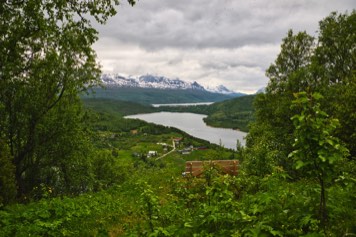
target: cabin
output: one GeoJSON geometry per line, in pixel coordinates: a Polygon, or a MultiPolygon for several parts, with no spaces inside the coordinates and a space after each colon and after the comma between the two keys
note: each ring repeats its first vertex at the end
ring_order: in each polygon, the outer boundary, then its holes
{"type": "Polygon", "coordinates": [[[186,171],[181,174],[185,177],[198,177],[202,175],[203,174],[205,169],[213,167],[223,174],[228,174],[234,176],[238,175],[238,171],[239,161],[237,160],[212,160],[210,161],[187,161],[186,163],[185,170],[186,171]]]}
{"type": "Polygon", "coordinates": [[[156,155],[158,154],[157,151],[148,151],[147,157],[149,158],[150,157],[158,156],[156,155]]]}
{"type": "Polygon", "coordinates": [[[172,139],[176,146],[178,146],[183,139],[184,138],[178,137],[176,138],[174,138],[172,139]]]}

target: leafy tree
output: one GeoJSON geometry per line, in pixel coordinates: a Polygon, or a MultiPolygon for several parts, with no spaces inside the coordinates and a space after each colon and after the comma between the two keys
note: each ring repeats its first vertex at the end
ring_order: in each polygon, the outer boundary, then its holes
{"type": "Polygon", "coordinates": [[[350,151],[351,158],[355,157],[356,132],[353,125],[356,121],[354,110],[356,103],[356,98],[353,92],[356,88],[355,73],[355,27],[353,23],[356,15],[354,10],[351,14],[332,14],[320,22],[320,28],[319,37],[315,39],[304,32],[298,33],[294,35],[292,31],[288,32],[287,37],[283,39],[281,51],[276,60],[267,70],[266,75],[271,79],[266,89],[266,93],[257,95],[254,103],[256,121],[251,125],[249,134],[247,138],[247,160],[253,160],[257,154],[272,157],[265,162],[271,162],[278,165],[282,165],[291,175],[296,172],[286,158],[292,150],[294,127],[289,118],[300,112],[295,107],[291,107],[294,93],[305,91],[310,93],[317,92],[321,93],[325,98],[321,103],[321,108],[333,117],[339,119],[341,125],[336,131],[336,136],[342,140],[350,151]]]}
{"type": "MultiPolygon", "coordinates": [[[[76,129],[75,123],[80,117],[78,113],[67,128],[67,116],[61,116],[61,113],[68,115],[78,108],[78,93],[95,84],[99,77],[100,71],[95,59],[96,55],[91,46],[97,39],[97,32],[91,25],[90,16],[100,23],[104,23],[108,18],[116,13],[114,6],[118,4],[118,0],[112,1],[101,0],[95,1],[78,1],[52,0],[46,1],[27,0],[23,1],[4,1],[0,6],[0,80],[0,103],[5,107],[0,112],[0,128],[10,149],[10,153],[16,168],[16,179],[20,195],[28,192],[34,184],[26,184],[26,181],[36,180],[34,176],[45,169],[58,169],[51,164],[51,151],[46,152],[46,147],[56,145],[66,150],[77,149],[76,145],[70,146],[67,141],[72,141],[79,137],[80,130],[76,129]],[[63,139],[69,128],[77,132],[70,133],[63,139]],[[51,132],[58,131],[60,135],[51,132]],[[74,138],[70,136],[76,134],[74,138]]],[[[71,172],[72,165],[65,164],[64,172],[71,172]]],[[[134,4],[134,0],[128,0],[129,4],[134,4]]],[[[62,159],[68,155],[64,154],[58,159],[62,159]]],[[[81,161],[77,161],[76,166],[80,165],[81,161]]],[[[38,182],[47,182],[45,179],[38,182]]],[[[84,160],[83,156],[78,160],[84,160]]]]}
{"type": "Polygon", "coordinates": [[[295,34],[290,30],[287,35],[283,40],[281,47],[281,51],[274,63],[267,69],[266,75],[271,79],[266,89],[266,94],[257,94],[254,102],[256,122],[252,123],[249,134],[247,137],[247,153],[250,170],[261,175],[268,174],[272,169],[273,165],[283,165],[288,170],[292,170],[292,168],[285,158],[292,149],[291,145],[293,140],[293,125],[289,119],[295,112],[289,107],[293,98],[293,93],[303,90],[308,86],[309,82],[307,79],[308,69],[310,67],[312,54],[314,46],[314,39],[306,33],[302,32],[295,34]]]}
{"type": "Polygon", "coordinates": [[[294,35],[292,30],[289,30],[286,38],[284,38],[281,47],[281,51],[274,63],[267,69],[266,74],[270,80],[267,88],[266,89],[268,93],[275,94],[282,94],[286,93],[287,95],[291,92],[297,92],[304,89],[306,86],[310,86],[310,82],[306,81],[307,77],[305,77],[305,70],[310,66],[311,62],[311,58],[313,54],[314,44],[314,38],[310,36],[305,32],[300,32],[294,35]]]}
{"type": "Polygon", "coordinates": [[[319,93],[315,93],[309,96],[305,91],[300,93],[296,94],[296,99],[293,103],[293,107],[301,108],[301,113],[291,117],[296,128],[295,133],[294,151],[289,156],[293,158],[297,169],[301,169],[305,170],[307,174],[313,178],[317,178],[320,186],[320,206],[319,213],[321,222],[324,227],[326,226],[327,218],[327,199],[326,190],[330,183],[335,180],[337,176],[334,170],[335,165],[348,155],[348,150],[340,143],[339,139],[332,135],[339,124],[338,120],[329,118],[325,112],[321,110],[319,101],[322,97],[319,93]]]}
{"type": "Polygon", "coordinates": [[[339,119],[341,125],[336,134],[341,140],[345,142],[348,149],[350,150],[351,158],[356,159],[356,131],[354,125],[356,122],[356,114],[354,109],[356,106],[356,97],[355,93],[356,87],[356,42],[356,26],[354,22],[356,21],[356,11],[354,10],[349,14],[338,14],[334,12],[320,22],[319,45],[315,51],[314,61],[316,74],[318,75],[317,80],[321,81],[323,86],[320,91],[324,95],[325,99],[322,105],[323,110],[332,116],[339,119]]]}

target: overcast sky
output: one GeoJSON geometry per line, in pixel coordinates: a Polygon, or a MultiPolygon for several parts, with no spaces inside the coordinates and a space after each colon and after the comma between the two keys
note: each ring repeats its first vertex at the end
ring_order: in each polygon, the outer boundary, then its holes
{"type": "Polygon", "coordinates": [[[281,41],[286,35],[290,28],[295,32],[304,30],[311,35],[317,35],[318,22],[334,11],[342,13],[353,10],[356,6],[356,0],[275,0],[271,1],[263,0],[140,0],[133,8],[122,0],[122,4],[118,8],[118,14],[109,20],[106,25],[96,26],[99,32],[99,40],[94,46],[104,73],[120,73],[128,75],[137,75],[150,74],[175,78],[179,78],[186,81],[195,81],[204,86],[211,86],[224,85],[230,89],[238,92],[253,93],[267,84],[268,80],[265,75],[265,71],[274,60],[279,52],[281,41]]]}

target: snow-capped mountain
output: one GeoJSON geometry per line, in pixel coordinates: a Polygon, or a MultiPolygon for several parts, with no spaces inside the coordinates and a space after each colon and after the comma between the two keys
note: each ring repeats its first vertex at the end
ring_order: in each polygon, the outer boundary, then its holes
{"type": "Polygon", "coordinates": [[[259,89],[256,91],[256,94],[263,93],[267,92],[266,91],[266,87],[263,87],[259,89]]]}
{"type": "Polygon", "coordinates": [[[145,75],[136,77],[134,76],[126,76],[119,74],[103,74],[101,78],[104,85],[111,87],[132,87],[145,88],[168,89],[182,89],[184,90],[189,89],[196,90],[205,91],[222,94],[233,94],[234,92],[226,88],[225,86],[221,85],[215,88],[205,88],[197,82],[188,82],[178,79],[171,79],[161,76],[145,75]]]}
{"type": "Polygon", "coordinates": [[[216,87],[207,87],[206,90],[214,93],[227,94],[234,94],[235,92],[226,88],[224,85],[220,85],[216,87]]]}

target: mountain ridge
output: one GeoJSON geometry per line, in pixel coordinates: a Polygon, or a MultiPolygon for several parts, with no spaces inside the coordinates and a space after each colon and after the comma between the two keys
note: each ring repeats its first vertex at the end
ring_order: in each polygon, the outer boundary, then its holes
{"type": "Polygon", "coordinates": [[[102,83],[107,87],[120,87],[143,88],[165,89],[190,90],[207,91],[207,92],[239,96],[244,95],[244,93],[236,92],[230,90],[223,85],[220,85],[216,87],[208,87],[206,88],[195,81],[193,82],[187,82],[182,80],[178,78],[172,79],[162,76],[156,76],[148,74],[140,76],[126,76],[122,74],[102,74],[101,79],[102,83]]]}

